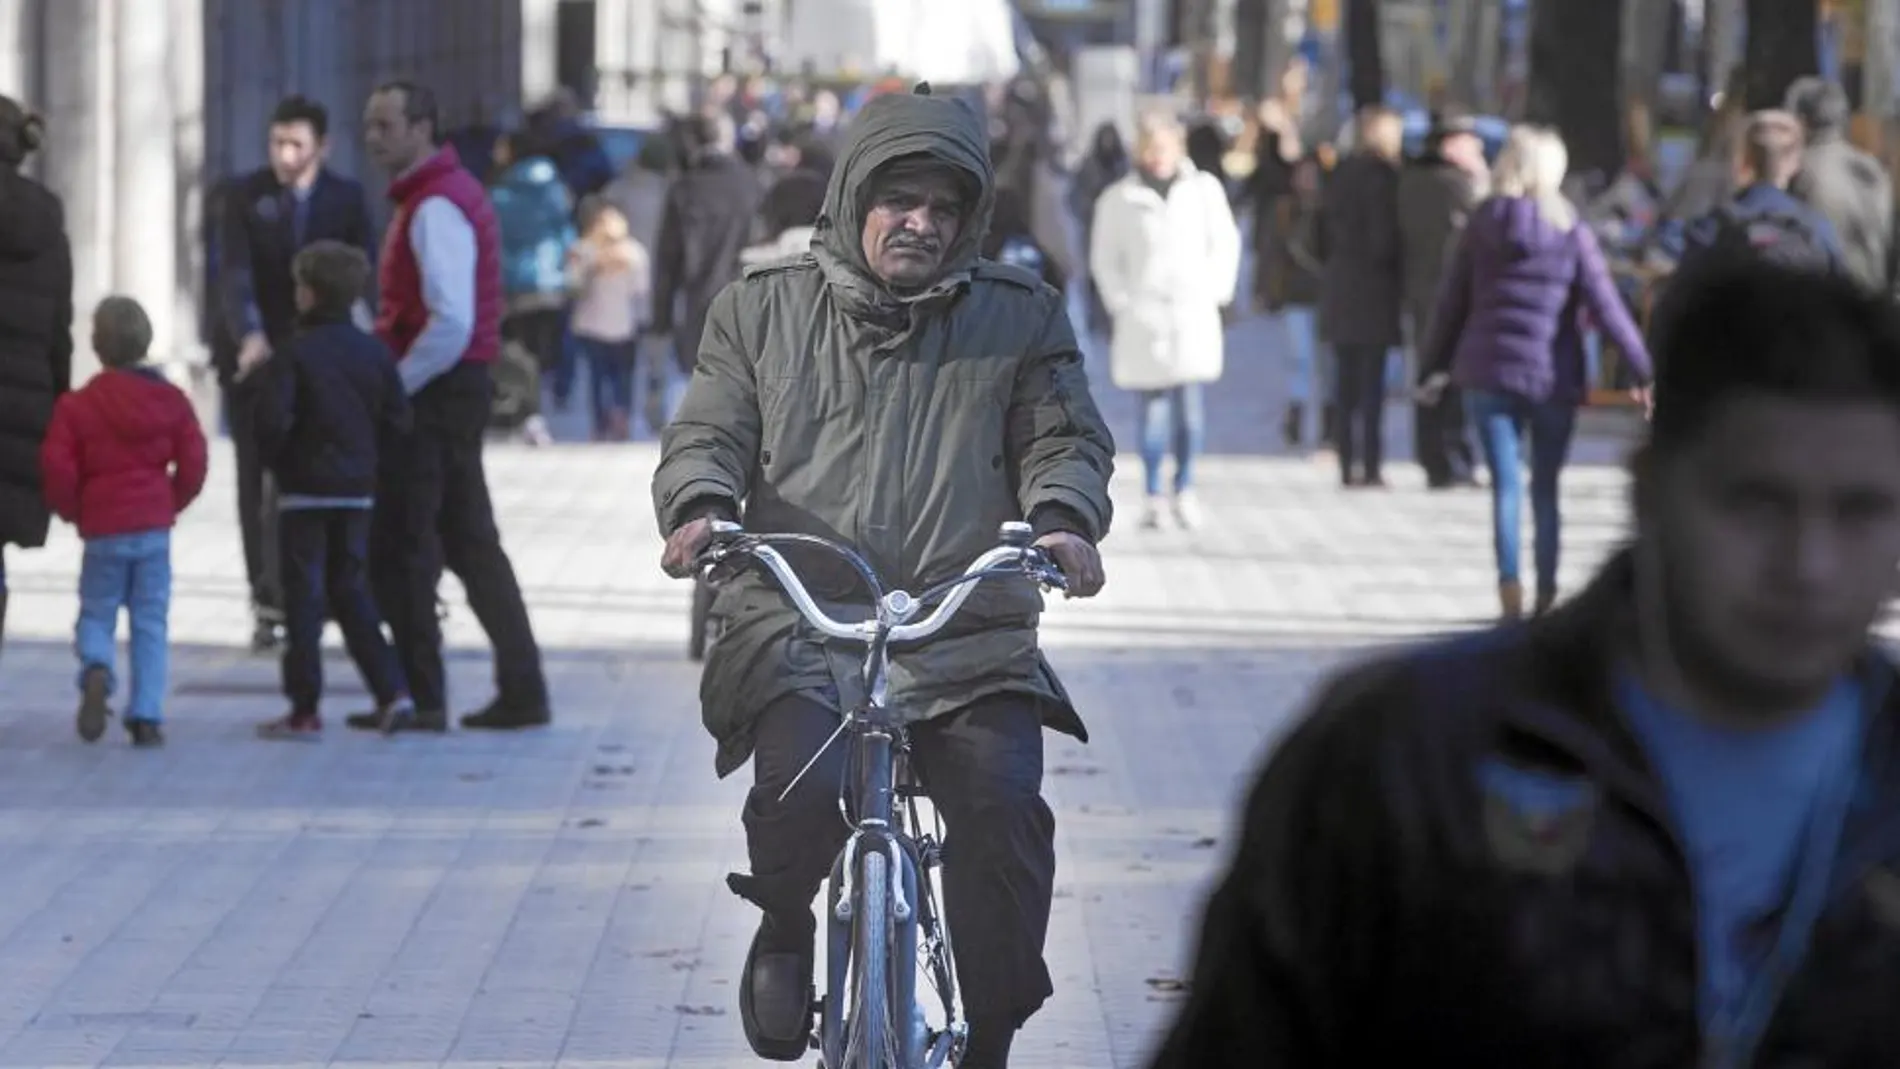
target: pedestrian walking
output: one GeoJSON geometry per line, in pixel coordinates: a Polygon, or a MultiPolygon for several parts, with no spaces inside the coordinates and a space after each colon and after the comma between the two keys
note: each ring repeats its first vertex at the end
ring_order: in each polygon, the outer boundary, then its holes
{"type": "Polygon", "coordinates": [[[1404,290],[1404,245],[1398,195],[1403,126],[1398,114],[1379,106],[1360,111],[1355,150],[1339,161],[1325,185],[1320,243],[1325,265],[1322,285],[1321,332],[1332,344],[1337,360],[1337,445],[1342,485],[1349,487],[1383,487],[1385,382],[1392,353],[1403,341],[1401,322],[1404,290]]]}
{"type": "Polygon", "coordinates": [[[69,390],[71,380],[73,267],[60,199],[19,170],[45,137],[44,121],[12,99],[0,95],[0,640],[4,639],[8,602],[5,553],[7,545],[30,549],[45,544],[52,517],[43,485],[41,451],[57,400],[69,390]]]}
{"type": "Polygon", "coordinates": [[[376,333],[393,354],[412,407],[414,429],[382,459],[372,523],[371,579],[382,614],[390,627],[415,706],[350,714],[349,727],[387,732],[447,730],[447,702],[436,594],[445,565],[461,580],[471,609],[493,645],[497,697],[482,709],[461,719],[467,729],[513,729],[547,724],[552,716],[540,652],[516,576],[497,527],[483,463],[484,431],[489,420],[504,303],[499,222],[483,188],[447,145],[437,145],[438,110],[432,92],[414,83],[393,82],[372,93],[365,112],[366,145],[371,157],[394,177],[388,193],[395,205],[379,267],[380,305],[376,333]]]}
{"type": "Polygon", "coordinates": [[[1593,233],[1561,190],[1567,169],[1567,151],[1555,131],[1521,125],[1511,132],[1494,174],[1495,195],[1479,207],[1459,239],[1421,355],[1424,399],[1437,400],[1448,385],[1460,386],[1490,474],[1500,610],[1505,619],[1519,618],[1525,608],[1519,558],[1523,485],[1520,443],[1528,432],[1536,589],[1534,611],[1540,616],[1556,603],[1560,542],[1559,479],[1567,458],[1578,408],[1587,398],[1586,359],[1577,314],[1583,309],[1610,335],[1641,382],[1648,382],[1650,365],[1643,339],[1610,275],[1593,233]]]}
{"type": "Polygon", "coordinates": [[[317,241],[340,241],[371,255],[374,243],[367,199],[362,185],[327,168],[329,126],[327,109],[315,100],[293,94],[277,103],[267,126],[268,165],[236,178],[224,190],[218,232],[218,302],[228,336],[237,339],[237,349],[214,348],[215,368],[223,395],[235,457],[238,514],[252,611],[252,649],[263,653],[277,648],[283,621],[282,589],[276,556],[275,499],[255,437],[255,392],[245,383],[250,372],[296,333],[298,316],[291,262],[302,248],[317,241]]]}
{"type": "Polygon", "coordinates": [[[301,250],[293,263],[300,329],[258,373],[256,420],[259,448],[279,490],[279,556],[284,594],[286,642],[282,660],[283,691],[290,707],[286,715],[259,725],[258,734],[269,739],[314,739],[320,736],[323,683],[321,640],[326,619],[336,619],[351,657],[385,719],[413,712],[396,654],[385,637],[368,581],[368,551],[379,461],[385,443],[394,445],[411,428],[409,407],[395,363],[384,344],[351,322],[351,308],[368,281],[370,265],[360,251],[338,242],[316,242],[301,250]]]}
{"type": "Polygon", "coordinates": [[[1222,310],[1234,298],[1241,242],[1220,181],[1197,170],[1186,157],[1183,127],[1174,116],[1156,113],[1142,118],[1133,171],[1097,200],[1090,270],[1113,322],[1110,369],[1115,386],[1137,392],[1145,498],[1139,521],[1144,528],[1157,528],[1169,512],[1181,527],[1198,527],[1203,515],[1194,491],[1194,465],[1205,439],[1203,389],[1223,375],[1225,341],[1222,310]],[[1163,469],[1171,450],[1174,463],[1172,483],[1164,484],[1163,469]]]}
{"type": "MultiPolygon", "coordinates": [[[[1436,114],[1421,158],[1402,167],[1398,191],[1405,281],[1405,303],[1410,338],[1415,350],[1423,347],[1449,258],[1472,210],[1488,192],[1489,176],[1482,141],[1470,117],[1459,113],[1436,114]]],[[[1414,452],[1431,489],[1475,485],[1474,461],[1462,396],[1453,386],[1447,386],[1432,403],[1414,402],[1414,452]]]]}
{"type": "Polygon", "coordinates": [[[1847,271],[1863,285],[1881,292],[1891,292],[1900,280],[1900,248],[1896,248],[1894,191],[1891,177],[1879,160],[1855,146],[1846,137],[1853,108],[1842,85],[1816,77],[1798,79],[1786,94],[1786,107],[1805,127],[1806,139],[1799,172],[1788,189],[1828,219],[1840,242],[1847,271]]]}
{"type": "Polygon", "coordinates": [[[752,242],[753,229],[763,194],[755,171],[736,157],[736,132],[732,120],[724,114],[698,114],[682,122],[680,131],[688,164],[668,190],[658,243],[654,251],[653,334],[671,339],[678,369],[690,376],[695,364],[704,326],[713,298],[740,274],[742,253],[752,242]]]}
{"type": "MultiPolygon", "coordinates": [[[[567,254],[576,237],[573,200],[551,156],[552,148],[536,142],[528,132],[517,132],[498,139],[494,152],[496,176],[489,193],[500,234],[503,290],[507,305],[502,328],[504,337],[519,342],[535,357],[540,374],[549,380],[555,408],[564,412],[570,404],[577,368],[567,343],[567,254]]],[[[528,430],[532,438],[541,438],[542,425],[538,421],[528,430]]]]}
{"type": "Polygon", "coordinates": [[[597,195],[582,205],[583,235],[569,250],[567,268],[572,301],[572,329],[591,376],[593,408],[593,433],[596,441],[626,441],[630,437],[634,398],[635,359],[640,331],[650,319],[651,265],[647,249],[629,235],[627,219],[611,204],[597,195]]]}
{"type": "Polygon", "coordinates": [[[203,488],[207,471],[207,446],[190,399],[159,371],[145,365],[153,330],[144,309],[130,297],[114,296],[102,300],[93,317],[93,347],[104,370],[84,387],[62,397],[55,408],[42,453],[46,499],[57,515],[75,526],[85,543],[78,591],[80,604],[75,646],[81,669],[77,731],[87,743],[99,740],[109,717],[108,702],[117,689],[116,629],[121,609],[128,613],[130,629],[130,693],[123,723],[135,747],[161,746],[169,666],[168,627],[172,584],[170,534],[178,515],[195,500],[203,488]]]}

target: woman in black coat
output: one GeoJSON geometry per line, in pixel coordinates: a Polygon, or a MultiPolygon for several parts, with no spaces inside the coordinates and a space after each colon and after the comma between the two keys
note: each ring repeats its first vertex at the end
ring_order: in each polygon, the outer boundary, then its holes
{"type": "MultiPolygon", "coordinates": [[[[60,200],[43,186],[19,173],[22,162],[43,140],[44,122],[9,98],[0,95],[0,555],[9,544],[30,549],[45,544],[51,517],[42,492],[40,450],[57,398],[70,388],[73,341],[71,332],[73,269],[60,200]]],[[[4,557],[0,556],[0,632],[3,636],[7,601],[4,557]]]]}

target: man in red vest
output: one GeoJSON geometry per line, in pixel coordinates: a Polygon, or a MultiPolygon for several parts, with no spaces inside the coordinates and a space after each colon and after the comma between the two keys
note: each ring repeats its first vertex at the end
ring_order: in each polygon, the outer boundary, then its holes
{"type": "Polygon", "coordinates": [[[371,94],[364,118],[367,153],[394,176],[388,192],[395,207],[380,253],[378,334],[393,352],[414,410],[414,432],[387,450],[376,503],[376,535],[372,553],[373,583],[402,660],[415,706],[350,716],[350,727],[386,731],[445,731],[448,718],[436,590],[445,565],[456,574],[493,647],[498,695],[487,707],[460,720],[465,728],[510,729],[548,724],[550,711],[541,658],[514,570],[499,538],[481,455],[493,392],[492,366],[500,351],[499,324],[503,305],[497,219],[483,188],[448,145],[437,145],[437,106],[430,90],[396,81],[371,94]]]}

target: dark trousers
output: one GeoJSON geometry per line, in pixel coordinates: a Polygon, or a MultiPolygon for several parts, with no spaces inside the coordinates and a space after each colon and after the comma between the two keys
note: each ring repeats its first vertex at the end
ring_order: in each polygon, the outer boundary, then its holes
{"type": "MultiPolygon", "coordinates": [[[[910,727],[912,765],[945,823],[943,904],[969,1020],[995,1026],[1021,1025],[1054,991],[1042,953],[1050,917],[1055,874],[1054,816],[1040,794],[1043,771],[1042,723],[1034,701],[1005,694],[981,700],[963,711],[910,727]]],[[[808,910],[849,835],[836,809],[850,748],[844,738],[833,744],[783,803],[777,797],[837,728],[840,714],[811,697],[789,696],[767,706],[757,727],[753,786],[742,814],[758,904],[782,911],[808,910]]]]}
{"type": "Polygon", "coordinates": [[[247,581],[253,605],[261,610],[274,611],[284,607],[280,579],[281,564],[276,560],[277,549],[269,521],[274,511],[271,493],[267,495],[267,475],[256,433],[254,388],[241,385],[226,387],[225,402],[229,431],[234,447],[240,529],[247,581]]]}
{"type": "Polygon", "coordinates": [[[1383,444],[1384,383],[1389,351],[1386,346],[1337,345],[1337,450],[1343,479],[1352,480],[1356,466],[1369,481],[1381,477],[1383,444]]]}
{"type": "Polygon", "coordinates": [[[426,712],[446,711],[447,701],[436,593],[445,566],[463,584],[469,605],[493,646],[499,701],[515,707],[536,708],[546,704],[547,694],[539,651],[512,564],[500,541],[483,465],[483,435],[494,389],[488,365],[464,362],[427,386],[414,397],[414,429],[385,450],[372,533],[371,578],[378,605],[390,627],[416,709],[426,712]]]}
{"type": "Polygon", "coordinates": [[[1430,486],[1442,486],[1472,479],[1474,473],[1475,457],[1467,427],[1466,405],[1462,392],[1456,387],[1447,385],[1435,405],[1417,404],[1414,411],[1414,437],[1415,453],[1430,486]]]}
{"type": "Polygon", "coordinates": [[[321,640],[326,618],[336,619],[348,651],[380,709],[404,694],[405,688],[396,654],[382,634],[380,617],[370,592],[367,567],[372,514],[366,509],[292,509],[280,513],[278,527],[282,573],[284,577],[286,647],[282,662],[284,689],[295,713],[317,714],[323,689],[321,640]]]}

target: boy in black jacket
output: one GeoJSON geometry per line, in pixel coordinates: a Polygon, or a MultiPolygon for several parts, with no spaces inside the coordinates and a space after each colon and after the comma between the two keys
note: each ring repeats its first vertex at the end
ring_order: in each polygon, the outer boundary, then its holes
{"type": "Polygon", "coordinates": [[[256,421],[262,456],[276,480],[280,496],[279,535],[287,640],[282,662],[284,689],[292,707],[285,717],[259,725],[259,735],[276,739],[315,739],[320,736],[321,644],[327,606],[341,628],[349,652],[382,711],[392,714],[410,702],[399,663],[385,636],[367,581],[367,556],[380,443],[409,429],[410,412],[394,359],[382,342],[351,324],[351,307],[364,289],[370,265],[359,249],[323,240],[304,248],[292,262],[300,327],[290,345],[271,358],[257,381],[256,421]]]}

